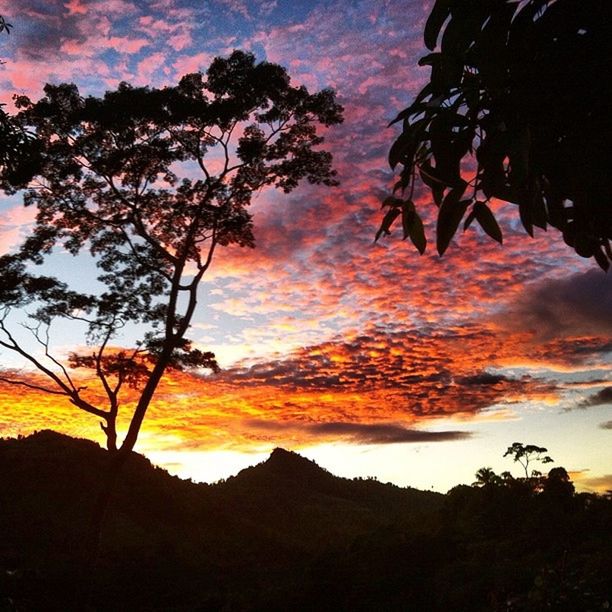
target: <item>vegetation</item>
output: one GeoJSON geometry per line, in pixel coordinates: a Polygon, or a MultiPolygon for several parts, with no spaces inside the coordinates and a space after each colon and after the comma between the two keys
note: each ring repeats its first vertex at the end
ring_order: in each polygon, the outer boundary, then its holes
{"type": "Polygon", "coordinates": [[[533,237],[534,227],[545,229],[550,225],[561,231],[565,242],[582,257],[594,257],[601,268],[608,270],[612,256],[612,186],[607,176],[608,161],[612,156],[609,122],[612,89],[607,75],[611,49],[607,30],[612,16],[612,5],[606,0],[575,1],[571,0],[436,0],[425,26],[424,39],[430,53],[421,58],[418,65],[431,67],[431,77],[410,106],[400,112],[394,122],[402,122],[403,130],[389,151],[390,167],[403,166],[394,191],[401,191],[404,197],[388,197],[382,206],[388,208],[376,238],[386,233],[400,216],[405,238],[409,237],[422,254],[426,245],[421,219],[412,202],[419,179],[429,190],[437,209],[437,251],[442,256],[463,220],[465,230],[475,222],[493,239],[502,243],[502,232],[489,204],[496,199],[516,204],[524,229],[533,237]]]}
{"type": "MultiPolygon", "coordinates": [[[[177,86],[158,89],[123,84],[99,98],[81,96],[75,84],[45,85],[45,97],[35,103],[23,95],[15,98],[19,112],[8,124],[18,134],[28,134],[28,154],[7,155],[1,169],[4,189],[26,188],[24,204],[38,209],[33,230],[16,252],[0,256],[0,347],[21,357],[35,374],[0,370],[0,381],[55,395],[99,419],[112,459],[100,475],[98,499],[90,509],[91,528],[79,543],[89,582],[94,575],[102,525],[119,474],[134,448],[147,410],[164,375],[169,369],[219,369],[213,353],[192,346],[188,333],[198,302],[198,290],[218,248],[230,245],[254,247],[252,219],[248,209],[252,195],[269,186],[290,193],[302,180],[327,185],[336,185],[330,152],[318,149],[324,139],[316,133],[318,124],[328,126],[342,122],[342,110],[329,89],[311,95],[305,87],[293,87],[283,67],[266,62],[256,63],[253,55],[235,50],[228,58],[215,58],[206,74],[186,74],[177,86]],[[33,264],[44,265],[58,248],[74,255],[87,253],[100,271],[95,286],[76,277],[60,278],[33,273],[33,264]],[[86,351],[72,352],[66,362],[52,353],[52,325],[59,321],[85,330],[86,351]],[[129,423],[123,440],[118,439],[117,420],[130,387],[138,398],[127,416],[129,423]],[[126,327],[140,339],[130,346],[121,333],[126,327]],[[32,334],[27,340],[19,335],[19,323],[32,334]]],[[[85,607],[89,588],[83,581],[80,607],[85,607]]]]}
{"type": "Polygon", "coordinates": [[[123,456],[133,450],[144,416],[162,377],[168,369],[218,368],[213,354],[193,347],[187,335],[197,304],[199,286],[219,247],[235,244],[245,248],[254,246],[252,220],[248,208],[254,193],[269,185],[290,193],[303,178],[313,183],[335,184],[330,154],[317,148],[324,140],[315,132],[318,124],[329,126],[342,121],[342,110],[329,89],[310,95],[305,87],[293,87],[283,67],[255,60],[252,54],[235,51],[229,58],[215,58],[206,74],[186,74],[177,86],[160,89],[136,88],[124,83],[101,98],[83,98],[74,84],[46,85],[44,98],[35,103],[22,96],[16,99],[20,111],[13,122],[36,139],[36,158],[22,158],[4,177],[14,189],[28,186],[23,203],[37,208],[36,226],[17,252],[0,257],[0,346],[19,355],[43,377],[37,381],[3,371],[0,380],[65,397],[72,405],[99,418],[110,450],[123,456]],[[73,255],[88,252],[100,271],[96,290],[85,288],[73,278],[65,280],[31,273],[31,263],[44,264],[53,250],[61,247],[73,255]],[[52,355],[49,327],[57,320],[84,325],[90,350],[71,354],[67,364],[52,355]],[[124,441],[118,441],[116,424],[126,386],[140,391],[124,441]],[[13,333],[9,316],[15,310],[29,309],[27,325],[38,353],[13,333]],[[132,348],[113,345],[128,324],[139,330],[140,338],[132,348]],[[91,382],[80,383],[74,372],[82,368],[97,379],[102,403],[92,393],[91,382]],[[197,172],[201,178],[180,178],[197,172]]]}
{"type": "MultiPolygon", "coordinates": [[[[504,452],[504,457],[509,456],[513,458],[514,462],[518,462],[523,468],[525,472],[525,477],[529,478],[530,475],[528,470],[529,464],[537,462],[543,464],[555,462],[550,456],[546,455],[548,449],[534,445],[526,445],[519,442],[515,442],[504,452]]],[[[541,474],[535,470],[532,470],[531,476],[537,476],[541,474]]]]}
{"type": "MultiPolygon", "coordinates": [[[[538,480],[508,476],[481,486],[457,486],[445,495],[386,485],[372,480],[338,478],[298,455],[277,449],[267,461],[215,485],[194,484],[168,475],[137,454],[132,454],[116,487],[115,498],[106,523],[92,601],[95,610],[388,610],[475,611],[604,610],[612,601],[612,497],[575,492],[564,468],[555,468],[538,480]]],[[[83,569],[73,551],[87,526],[82,507],[94,499],[98,474],[110,457],[95,444],[46,431],[18,440],[0,440],[0,499],[11,499],[11,504],[0,504],[0,607],[20,610],[71,609],[72,579],[83,569]]]]}
{"type": "MultiPolygon", "coordinates": [[[[11,188],[5,178],[6,176],[16,177],[18,167],[25,169],[27,165],[36,156],[36,144],[32,136],[19,125],[4,109],[4,104],[0,104],[0,187],[11,192],[11,188]]],[[[5,31],[8,36],[13,26],[0,14],[0,34],[5,31]]],[[[0,60],[0,64],[5,63],[0,60]]]]}

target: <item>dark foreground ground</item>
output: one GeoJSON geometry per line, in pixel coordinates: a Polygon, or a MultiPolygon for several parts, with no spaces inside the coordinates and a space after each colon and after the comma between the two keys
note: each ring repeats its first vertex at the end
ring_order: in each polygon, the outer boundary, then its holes
{"type": "Polygon", "coordinates": [[[574,493],[571,483],[555,472],[539,480],[513,479],[480,487],[458,486],[445,495],[386,485],[372,480],[339,479],[301,456],[277,448],[267,461],[216,485],[196,484],[173,477],[135,454],[119,482],[103,532],[99,559],[93,572],[84,569],[82,545],[108,455],[95,444],[45,430],[23,439],[0,440],[0,612],[83,609],[74,599],[86,583],[92,610],[108,611],[303,610],[512,611],[527,610],[594,611],[612,608],[612,497],[574,493]]]}

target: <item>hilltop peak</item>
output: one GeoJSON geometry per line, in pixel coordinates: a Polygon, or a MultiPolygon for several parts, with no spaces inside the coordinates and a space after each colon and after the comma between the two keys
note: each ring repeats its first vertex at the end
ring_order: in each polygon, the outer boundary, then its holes
{"type": "Polygon", "coordinates": [[[305,484],[312,485],[335,477],[312,461],[295,452],[278,447],[271,452],[268,459],[252,467],[244,469],[234,478],[241,482],[245,479],[269,480],[299,483],[301,487],[305,484]]]}
{"type": "Polygon", "coordinates": [[[301,474],[314,474],[327,473],[327,471],[317,465],[314,461],[310,460],[295,452],[278,447],[272,451],[269,458],[263,464],[277,473],[281,472],[285,475],[297,476],[301,474]]]}
{"type": "Polygon", "coordinates": [[[279,447],[275,447],[271,453],[267,461],[268,462],[289,461],[293,461],[313,463],[296,452],[279,447]]]}

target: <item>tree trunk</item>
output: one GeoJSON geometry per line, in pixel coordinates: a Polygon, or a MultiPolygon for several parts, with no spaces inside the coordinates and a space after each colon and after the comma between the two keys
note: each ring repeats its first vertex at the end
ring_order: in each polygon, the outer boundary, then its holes
{"type": "Polygon", "coordinates": [[[96,610],[94,604],[99,571],[101,537],[107,513],[121,473],[132,451],[121,451],[109,452],[109,460],[102,478],[101,485],[97,492],[89,521],[86,527],[80,547],[79,572],[80,578],[75,586],[75,610],[96,610]]]}

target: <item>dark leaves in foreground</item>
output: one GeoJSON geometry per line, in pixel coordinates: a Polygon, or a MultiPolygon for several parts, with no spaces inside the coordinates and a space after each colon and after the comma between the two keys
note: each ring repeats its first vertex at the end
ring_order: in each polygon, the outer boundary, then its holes
{"type": "MultiPolygon", "coordinates": [[[[562,232],[563,240],[582,257],[593,257],[602,269],[607,270],[612,259],[612,184],[610,180],[612,92],[609,67],[612,56],[612,41],[608,32],[612,17],[612,4],[607,0],[528,0],[524,2],[436,0],[424,30],[425,44],[431,52],[418,63],[431,69],[430,79],[411,105],[399,113],[392,123],[401,122],[402,132],[390,148],[389,159],[390,167],[403,166],[395,191],[409,192],[408,201],[412,200],[417,180],[424,182],[438,208],[437,251],[442,256],[463,219],[466,230],[475,220],[488,236],[501,243],[503,236],[489,204],[496,200],[517,204],[521,224],[532,237],[535,227],[546,230],[550,225],[562,232]],[[465,198],[458,194],[462,190],[470,194],[465,198]]],[[[387,212],[377,236],[388,233],[395,219],[387,212]]]]}

